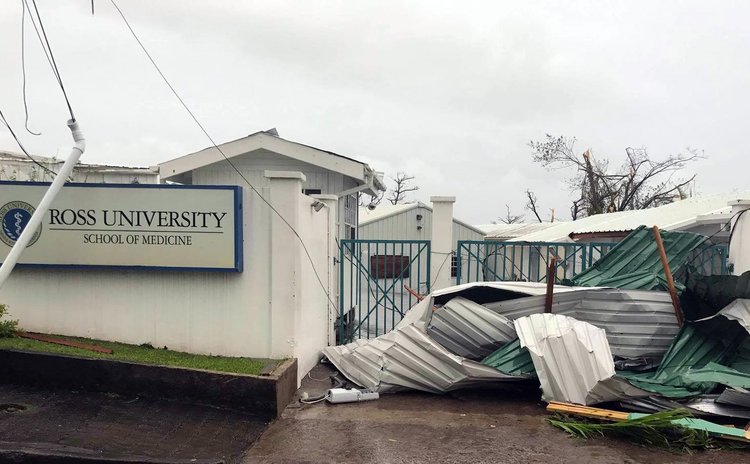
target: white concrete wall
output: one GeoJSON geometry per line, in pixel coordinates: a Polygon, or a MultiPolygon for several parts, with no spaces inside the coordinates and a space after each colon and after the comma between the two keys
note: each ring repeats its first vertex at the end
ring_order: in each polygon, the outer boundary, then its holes
{"type": "MultiPolygon", "coordinates": [[[[149,343],[158,347],[204,354],[259,357],[299,357],[300,375],[308,371],[328,338],[328,307],[327,300],[296,237],[244,183],[235,173],[227,171],[221,176],[214,176],[212,184],[243,185],[244,273],[168,271],[51,269],[16,269],[0,293],[0,302],[8,304],[12,317],[19,319],[22,328],[30,331],[96,338],[136,344],[149,343]]],[[[330,285],[332,260],[328,259],[329,218],[325,210],[315,212],[310,206],[313,199],[300,193],[301,182],[286,182],[266,179],[260,191],[295,227],[306,242],[324,285],[330,285]]]]}

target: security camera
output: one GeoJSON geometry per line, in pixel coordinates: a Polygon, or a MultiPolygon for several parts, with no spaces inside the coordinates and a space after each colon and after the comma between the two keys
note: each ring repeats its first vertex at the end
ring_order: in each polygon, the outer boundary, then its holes
{"type": "Polygon", "coordinates": [[[373,202],[372,202],[367,205],[367,209],[371,211],[375,209],[376,209],[377,205],[373,202]]]}

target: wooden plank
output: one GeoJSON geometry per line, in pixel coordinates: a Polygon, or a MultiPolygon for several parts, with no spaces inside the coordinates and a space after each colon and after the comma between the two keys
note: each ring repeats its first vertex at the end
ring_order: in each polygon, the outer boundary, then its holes
{"type": "Polygon", "coordinates": [[[18,332],[17,335],[22,338],[30,339],[43,342],[61,345],[97,352],[107,354],[113,354],[113,350],[101,346],[83,343],[75,341],[57,338],[35,333],[23,332],[18,332]]]}
{"type": "Polygon", "coordinates": [[[575,415],[603,420],[622,421],[629,419],[629,414],[625,412],[604,409],[559,402],[551,401],[547,407],[547,411],[575,415]]]}
{"type": "Polygon", "coordinates": [[[551,256],[547,272],[547,282],[545,304],[545,313],[551,313],[552,311],[553,295],[554,285],[556,277],[556,256],[551,256]]]}
{"type": "Polygon", "coordinates": [[[668,286],[668,290],[671,298],[677,321],[679,326],[682,327],[684,323],[684,319],[679,299],[675,287],[672,274],[668,262],[665,250],[658,226],[653,226],[652,230],[660,256],[661,261],[667,282],[668,286]]]}

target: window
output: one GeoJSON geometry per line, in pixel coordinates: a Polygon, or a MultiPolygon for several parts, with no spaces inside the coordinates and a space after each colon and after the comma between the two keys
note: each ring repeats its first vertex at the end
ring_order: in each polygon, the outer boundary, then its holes
{"type": "Polygon", "coordinates": [[[370,257],[370,276],[375,279],[402,278],[409,278],[409,273],[410,257],[402,255],[374,255],[370,257]]]}
{"type": "Polygon", "coordinates": [[[457,257],[455,254],[451,256],[451,277],[453,278],[457,277],[458,267],[458,262],[457,257]]]}
{"type": "Polygon", "coordinates": [[[343,198],[344,208],[343,217],[345,238],[356,239],[357,220],[358,210],[358,196],[356,195],[348,195],[343,198]]]}

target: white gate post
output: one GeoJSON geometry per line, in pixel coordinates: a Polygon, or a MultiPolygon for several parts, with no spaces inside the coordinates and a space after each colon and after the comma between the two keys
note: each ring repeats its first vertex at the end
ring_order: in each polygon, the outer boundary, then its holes
{"type": "Polygon", "coordinates": [[[430,200],[433,206],[432,218],[431,251],[431,282],[435,284],[431,286],[430,291],[447,287],[451,285],[451,256],[453,244],[453,205],[457,199],[453,196],[432,196],[430,200]]]}
{"type": "Polygon", "coordinates": [[[326,269],[328,273],[328,294],[335,305],[329,302],[328,337],[328,345],[331,346],[335,345],[336,329],[334,325],[338,316],[339,292],[339,274],[342,264],[334,265],[334,261],[339,257],[337,236],[338,234],[338,198],[336,195],[324,194],[316,194],[311,196],[325,205],[328,212],[328,241],[327,264],[326,269]]]}
{"type": "Polygon", "coordinates": [[[739,275],[746,271],[750,270],[750,212],[748,212],[738,215],[741,211],[750,209],[750,200],[733,200],[728,203],[731,208],[731,212],[732,216],[739,215],[731,221],[731,242],[729,245],[728,265],[733,265],[732,275],[739,275]]]}
{"type": "Polygon", "coordinates": [[[289,225],[285,224],[277,214],[272,211],[270,225],[271,229],[270,240],[271,244],[270,263],[270,324],[271,328],[270,339],[270,358],[294,357],[296,343],[295,320],[300,308],[299,294],[300,290],[301,266],[298,239],[290,228],[298,229],[301,204],[302,183],[307,179],[301,172],[277,171],[265,171],[264,176],[270,180],[270,194],[268,200],[289,225]]]}

